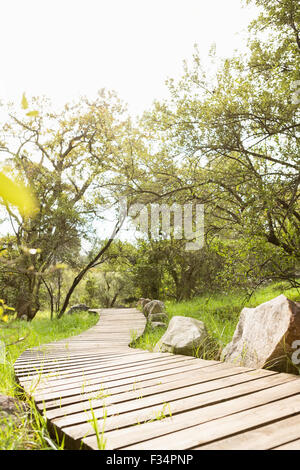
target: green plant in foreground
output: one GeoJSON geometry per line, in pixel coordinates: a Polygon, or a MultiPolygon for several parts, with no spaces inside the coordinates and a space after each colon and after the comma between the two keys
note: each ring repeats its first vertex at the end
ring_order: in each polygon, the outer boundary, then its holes
{"type": "Polygon", "coordinates": [[[164,403],[162,409],[156,412],[155,410],[154,415],[154,417],[149,420],[144,421],[147,423],[150,423],[154,421],[159,421],[164,419],[168,417],[172,417],[171,407],[169,403],[164,403]],[[166,411],[167,409],[167,413],[166,411]]]}
{"type": "Polygon", "coordinates": [[[91,404],[90,402],[90,410],[92,415],[92,419],[88,421],[92,426],[94,430],[96,435],[97,443],[98,450],[105,450],[106,448],[107,440],[104,436],[106,417],[107,419],[107,410],[104,404],[103,409],[103,420],[102,429],[103,430],[99,431],[98,422],[91,404]]]}
{"type": "Polygon", "coordinates": [[[138,338],[138,334],[136,330],[130,330],[130,345],[133,344],[135,344],[138,338]]]}
{"type": "Polygon", "coordinates": [[[34,450],[42,449],[49,450],[64,450],[64,438],[60,441],[56,432],[56,439],[52,439],[49,434],[47,427],[47,421],[44,415],[37,410],[33,400],[26,398],[25,402],[20,402],[17,411],[14,415],[0,416],[0,446],[1,450],[23,450],[21,449],[34,450]]]}
{"type": "Polygon", "coordinates": [[[32,424],[37,440],[38,446],[45,449],[47,445],[50,449],[57,450],[64,450],[65,438],[64,435],[60,443],[60,439],[55,428],[55,433],[56,441],[53,440],[49,435],[47,428],[47,420],[45,416],[45,409],[42,415],[37,409],[33,401],[34,400],[29,399],[30,409],[32,424]]]}
{"type": "Polygon", "coordinates": [[[97,399],[103,399],[108,398],[111,394],[107,391],[105,389],[103,384],[102,383],[98,392],[95,392],[97,393],[90,398],[94,400],[97,399]]]}

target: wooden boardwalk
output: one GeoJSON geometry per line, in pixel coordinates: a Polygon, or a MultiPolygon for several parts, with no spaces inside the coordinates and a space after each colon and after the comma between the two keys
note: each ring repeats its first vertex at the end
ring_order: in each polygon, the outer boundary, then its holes
{"type": "Polygon", "coordinates": [[[55,428],[60,436],[64,435],[67,448],[99,449],[99,443],[94,427],[90,421],[94,415],[97,420],[101,447],[101,438],[105,440],[107,449],[200,449],[300,449],[300,380],[297,376],[265,370],[252,370],[224,363],[165,353],[155,353],[129,348],[132,335],[141,335],[145,326],[145,317],[137,309],[102,309],[97,325],[75,337],[25,351],[15,363],[16,377],[27,393],[33,397],[39,410],[45,412],[50,429],[55,428]]]}

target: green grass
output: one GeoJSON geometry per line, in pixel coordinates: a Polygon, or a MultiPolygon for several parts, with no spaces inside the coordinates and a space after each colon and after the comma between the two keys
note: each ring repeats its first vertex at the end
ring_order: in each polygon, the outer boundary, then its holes
{"type": "Polygon", "coordinates": [[[144,331],[143,335],[137,338],[133,335],[132,334],[130,346],[133,347],[151,351],[153,351],[154,348],[156,344],[164,333],[166,329],[164,328],[157,328],[153,330],[148,323],[147,323],[146,327],[144,331]]]}
{"type": "MultiPolygon", "coordinates": [[[[202,321],[205,323],[211,339],[204,352],[201,356],[207,359],[219,359],[221,351],[227,343],[231,341],[232,337],[239,319],[240,313],[243,307],[254,307],[271,299],[281,294],[285,294],[290,299],[296,301],[300,301],[300,291],[296,289],[290,289],[283,283],[276,283],[263,288],[259,289],[248,299],[245,293],[238,293],[234,292],[229,294],[219,294],[197,297],[189,301],[179,302],[166,301],[166,311],[170,319],[174,316],[180,315],[192,317],[202,321]]],[[[134,342],[134,347],[153,351],[156,344],[164,333],[165,329],[153,330],[147,325],[144,334],[134,342]]]]}
{"type": "MultiPolygon", "coordinates": [[[[32,347],[41,346],[46,343],[56,341],[76,335],[93,326],[98,320],[98,315],[90,314],[87,312],[79,312],[75,314],[63,316],[60,320],[55,319],[51,321],[47,312],[40,312],[32,322],[15,320],[5,325],[1,324],[0,329],[0,340],[6,344],[6,355],[4,364],[0,362],[0,393],[14,397],[19,397],[21,392],[15,380],[13,365],[16,360],[23,351],[32,347]],[[23,338],[26,338],[15,344],[11,344],[23,338]]],[[[63,442],[51,439],[47,431],[44,417],[39,414],[35,408],[34,403],[30,399],[25,397],[28,406],[29,412],[20,411],[16,416],[6,415],[2,413],[0,416],[0,450],[8,449],[10,450],[19,449],[59,449],[63,448],[63,442]]]]}

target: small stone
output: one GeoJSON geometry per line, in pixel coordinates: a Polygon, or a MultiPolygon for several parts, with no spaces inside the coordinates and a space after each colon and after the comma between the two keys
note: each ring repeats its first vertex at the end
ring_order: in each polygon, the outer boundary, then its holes
{"type": "Polygon", "coordinates": [[[89,307],[87,305],[83,304],[78,304],[71,306],[71,308],[65,313],[68,314],[72,314],[79,311],[88,311],[89,309],[89,307]]]}
{"type": "Polygon", "coordinates": [[[168,315],[165,313],[153,313],[148,316],[148,321],[153,323],[154,322],[162,322],[167,323],[169,319],[168,315]]]}
{"type": "Polygon", "coordinates": [[[151,329],[162,328],[166,328],[166,324],[162,322],[151,322],[150,325],[151,329]]]}

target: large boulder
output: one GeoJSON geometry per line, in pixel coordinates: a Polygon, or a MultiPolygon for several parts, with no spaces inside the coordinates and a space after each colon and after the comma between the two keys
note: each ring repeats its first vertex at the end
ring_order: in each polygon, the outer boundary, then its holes
{"type": "Polygon", "coordinates": [[[160,322],[167,323],[169,319],[168,315],[165,313],[153,313],[148,316],[148,321],[153,323],[154,322],[160,322]]]}
{"type": "Polygon", "coordinates": [[[71,314],[75,313],[79,311],[85,311],[89,310],[89,307],[84,304],[77,304],[75,305],[74,305],[68,310],[66,314],[71,314]]]}
{"type": "Polygon", "coordinates": [[[190,317],[178,316],[174,316],[171,320],[167,329],[167,330],[160,340],[156,345],[154,349],[155,352],[169,352],[191,356],[197,355],[197,356],[201,355],[201,351],[202,351],[208,338],[208,334],[205,326],[203,322],[190,317]]]}
{"type": "Polygon", "coordinates": [[[224,349],[221,357],[224,361],[251,368],[270,368],[280,371],[287,371],[287,365],[291,363],[290,357],[295,350],[293,344],[294,340],[299,340],[300,336],[300,304],[287,299],[283,294],[254,308],[244,308],[241,313],[240,318],[231,342],[224,349]]]}
{"type": "Polygon", "coordinates": [[[144,305],[143,311],[146,317],[149,315],[157,313],[163,313],[165,308],[164,303],[161,301],[157,300],[153,300],[144,305]]]}

